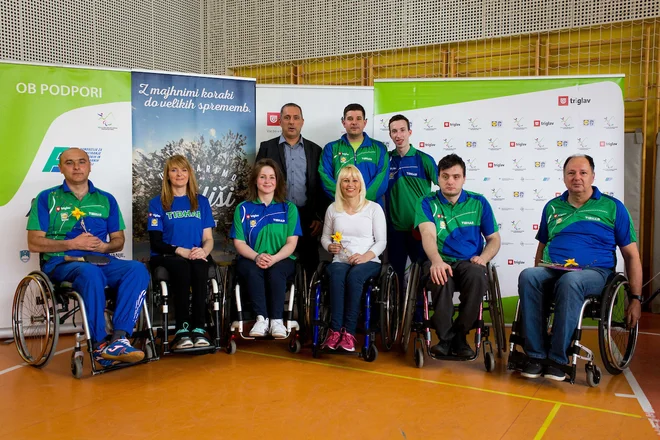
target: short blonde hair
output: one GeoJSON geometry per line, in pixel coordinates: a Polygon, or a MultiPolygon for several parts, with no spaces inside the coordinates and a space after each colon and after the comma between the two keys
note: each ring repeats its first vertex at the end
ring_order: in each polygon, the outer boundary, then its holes
{"type": "Polygon", "coordinates": [[[341,169],[337,178],[335,197],[335,208],[337,212],[344,212],[344,207],[345,199],[342,193],[341,186],[341,182],[344,178],[351,177],[357,177],[360,183],[359,200],[356,210],[360,211],[369,203],[366,199],[366,186],[362,175],[359,169],[353,165],[346,165],[341,169]]]}

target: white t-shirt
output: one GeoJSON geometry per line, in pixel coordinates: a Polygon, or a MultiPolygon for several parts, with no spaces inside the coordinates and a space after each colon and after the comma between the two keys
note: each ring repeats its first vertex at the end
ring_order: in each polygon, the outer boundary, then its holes
{"type": "Polygon", "coordinates": [[[321,240],[323,248],[327,250],[329,245],[333,242],[331,236],[340,231],[342,235],[341,243],[345,250],[333,256],[333,262],[347,262],[348,257],[354,253],[364,254],[370,250],[377,256],[370,261],[380,263],[378,256],[385,250],[387,239],[387,231],[386,220],[382,207],[376,203],[368,201],[359,213],[350,215],[345,212],[337,212],[333,202],[326,211],[323,233],[321,240]]]}

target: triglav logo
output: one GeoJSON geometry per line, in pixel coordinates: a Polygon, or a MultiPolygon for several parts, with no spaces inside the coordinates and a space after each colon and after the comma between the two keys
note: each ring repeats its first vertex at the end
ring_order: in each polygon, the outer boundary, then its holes
{"type": "Polygon", "coordinates": [[[522,123],[523,119],[524,118],[513,118],[513,128],[516,130],[525,130],[527,127],[522,123]]]}
{"type": "Polygon", "coordinates": [[[507,262],[508,265],[525,265],[525,261],[522,260],[508,259],[507,262]]]}
{"type": "Polygon", "coordinates": [[[591,102],[591,98],[569,98],[569,96],[558,96],[558,105],[561,106],[567,106],[570,104],[576,104],[578,105],[587,104],[591,102]]]}
{"type": "Polygon", "coordinates": [[[558,140],[556,143],[557,147],[568,147],[568,141],[564,140],[558,140]]]}
{"type": "Polygon", "coordinates": [[[577,138],[578,148],[578,150],[589,150],[591,149],[586,142],[586,138],[577,138]]]}
{"type": "Polygon", "coordinates": [[[468,129],[471,130],[480,130],[480,128],[478,124],[477,123],[477,119],[475,118],[468,118],[468,123],[469,125],[468,129]]]}
{"type": "Polygon", "coordinates": [[[280,124],[280,113],[278,112],[267,112],[267,126],[279,126],[280,124]]]}
{"type": "Polygon", "coordinates": [[[432,119],[425,118],[423,121],[424,127],[423,129],[429,131],[437,130],[436,129],[436,127],[431,124],[432,119]]]}
{"type": "Polygon", "coordinates": [[[479,169],[476,164],[476,159],[472,158],[468,159],[466,159],[466,162],[468,166],[468,170],[473,171],[479,171],[479,169]]]}
{"type": "Polygon", "coordinates": [[[525,232],[523,228],[520,225],[521,221],[519,220],[517,221],[511,221],[511,232],[514,233],[523,233],[525,232]]]}
{"type": "Polygon", "coordinates": [[[569,104],[569,97],[567,96],[558,96],[558,105],[561,106],[568,106],[569,104]]]}
{"type": "Polygon", "coordinates": [[[504,164],[502,163],[488,162],[488,168],[499,168],[504,167],[504,164]]]}
{"type": "Polygon", "coordinates": [[[542,202],[547,200],[547,198],[543,197],[543,190],[541,189],[534,189],[533,191],[534,193],[534,197],[532,198],[536,201],[542,202]]]}
{"type": "Polygon", "coordinates": [[[554,124],[554,122],[550,121],[534,120],[534,127],[549,126],[555,125],[554,124]]]}
{"type": "Polygon", "coordinates": [[[619,144],[616,142],[600,141],[599,146],[600,144],[600,147],[612,146],[616,146],[619,144]]]}
{"type": "Polygon", "coordinates": [[[543,142],[543,138],[536,138],[534,139],[535,147],[533,147],[537,150],[546,150],[547,148],[544,144],[543,142]]]}
{"type": "Polygon", "coordinates": [[[615,166],[613,157],[609,159],[604,159],[603,162],[605,168],[604,171],[616,171],[617,169],[615,166]]]}
{"type": "Polygon", "coordinates": [[[574,128],[572,124],[571,123],[571,117],[561,117],[560,120],[560,127],[563,129],[572,129],[574,128]]]}
{"type": "Polygon", "coordinates": [[[504,200],[502,189],[497,189],[493,188],[492,190],[491,188],[491,200],[497,201],[501,201],[504,200]]]}
{"type": "Polygon", "coordinates": [[[476,148],[477,146],[477,142],[475,141],[466,141],[466,147],[469,148],[476,148]]]}
{"type": "Polygon", "coordinates": [[[526,147],[527,145],[527,144],[523,142],[518,142],[512,141],[509,143],[511,148],[518,147],[526,147]]]}
{"type": "Polygon", "coordinates": [[[512,169],[515,171],[523,171],[526,169],[522,164],[522,158],[518,158],[520,159],[512,159],[513,165],[512,169]]]}
{"type": "Polygon", "coordinates": [[[443,139],[443,150],[450,151],[455,150],[455,147],[451,144],[452,139],[445,139],[447,138],[443,139]]]}
{"type": "Polygon", "coordinates": [[[594,123],[595,121],[591,119],[584,119],[583,122],[583,126],[594,126],[594,123]]]}
{"type": "Polygon", "coordinates": [[[545,168],[546,164],[546,162],[544,161],[535,161],[535,168],[545,168]]]}
{"type": "Polygon", "coordinates": [[[502,127],[502,121],[491,121],[491,127],[495,128],[500,127],[502,127]]]}
{"type": "Polygon", "coordinates": [[[115,130],[119,127],[114,126],[115,119],[112,112],[106,114],[102,112],[97,114],[98,118],[102,125],[98,126],[99,130],[110,131],[115,130]]]}
{"type": "Polygon", "coordinates": [[[498,145],[497,140],[498,140],[497,138],[493,139],[494,138],[489,138],[488,140],[489,148],[487,149],[494,151],[500,150],[500,148],[498,145]]]}
{"type": "Polygon", "coordinates": [[[614,123],[614,116],[607,118],[604,118],[605,123],[604,128],[607,129],[614,129],[618,128],[614,123]]]}
{"type": "Polygon", "coordinates": [[[445,128],[458,127],[462,126],[461,125],[460,123],[456,122],[445,121],[443,125],[444,125],[445,128]]]}

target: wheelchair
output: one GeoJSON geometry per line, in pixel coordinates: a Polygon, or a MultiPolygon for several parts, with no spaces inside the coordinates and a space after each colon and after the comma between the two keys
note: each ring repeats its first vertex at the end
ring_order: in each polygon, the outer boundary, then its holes
{"type": "Polygon", "coordinates": [[[206,320],[210,343],[209,347],[194,347],[176,350],[170,348],[169,291],[168,284],[170,275],[165,267],[159,266],[152,268],[152,294],[149,299],[153,311],[153,307],[160,308],[162,317],[162,326],[157,327],[156,336],[158,352],[161,356],[175,353],[196,354],[203,354],[214,353],[223,348],[222,342],[222,328],[220,324],[220,286],[223,286],[223,271],[214,264],[208,267],[207,295],[206,302],[208,306],[206,320]]]}
{"type": "MultiPolygon", "coordinates": [[[[254,337],[244,334],[248,323],[255,320],[256,316],[252,310],[249,301],[245,301],[244,294],[247,290],[239,278],[236,268],[236,259],[225,270],[225,275],[220,300],[219,326],[222,334],[220,344],[229,355],[234,354],[237,348],[235,340],[239,337],[244,340],[265,339],[263,340],[274,339],[271,335],[260,337],[254,337]]],[[[306,283],[306,274],[301,264],[296,260],[294,275],[287,282],[287,290],[283,318],[283,323],[287,330],[288,348],[291,353],[299,353],[306,338],[305,329],[301,325],[303,313],[303,301],[301,297],[304,295],[306,283]]]]}
{"type": "MultiPolygon", "coordinates": [[[[378,356],[378,350],[376,346],[376,333],[379,333],[383,350],[389,351],[397,339],[399,330],[399,287],[397,275],[389,264],[381,264],[381,269],[378,277],[371,277],[365,284],[362,300],[364,307],[361,314],[365,335],[364,344],[358,355],[368,362],[374,362],[378,356]],[[372,311],[375,307],[378,315],[372,316],[372,311]]],[[[312,341],[312,353],[314,358],[319,358],[322,351],[321,346],[325,340],[330,323],[330,311],[329,282],[326,269],[330,262],[325,261],[320,263],[312,277],[305,301],[305,325],[309,328],[312,341]]]]}
{"type": "MultiPolygon", "coordinates": [[[[628,305],[629,284],[627,278],[622,273],[614,273],[608,280],[600,296],[592,295],[586,297],[581,309],[577,327],[573,334],[572,341],[567,353],[570,361],[570,365],[563,365],[557,366],[568,376],[565,380],[574,385],[577,373],[577,359],[586,360],[585,368],[587,384],[591,387],[598,387],[602,376],[600,368],[594,362],[594,353],[581,343],[583,319],[593,319],[598,321],[598,340],[601,357],[606,370],[613,375],[617,375],[627,368],[631,361],[636,347],[638,332],[638,325],[627,329],[625,312],[628,305]]],[[[507,370],[522,371],[528,360],[524,350],[525,338],[521,321],[522,311],[518,300],[516,312],[509,341],[510,349],[507,370]]],[[[551,300],[547,302],[544,326],[548,332],[548,339],[552,331],[554,304],[551,300]]]]}
{"type": "MultiPolygon", "coordinates": [[[[85,306],[81,295],[73,289],[70,282],[53,283],[44,272],[37,270],[29,274],[20,281],[14,295],[12,311],[12,325],[13,335],[19,355],[28,365],[38,368],[44,368],[51,360],[55,352],[59,336],[59,329],[69,318],[73,318],[73,324],[76,328],[75,316],[80,311],[83,333],[75,332],[75,344],[70,363],[71,373],[76,378],[81,378],[83,373],[83,354],[81,343],[86,342],[93,376],[99,374],[153,361],[159,360],[146,301],[143,304],[141,314],[136,324],[136,328],[131,337],[133,346],[144,351],[145,356],[142,361],[130,364],[122,363],[106,368],[98,368],[93,358],[93,345],[90,334],[85,306]]],[[[106,287],[106,327],[111,323],[114,306],[115,291],[106,287]]]]}
{"type": "MultiPolygon", "coordinates": [[[[431,292],[424,289],[430,276],[422,274],[423,262],[419,260],[411,266],[405,294],[402,314],[403,318],[401,346],[404,355],[408,350],[411,333],[415,332],[413,355],[416,367],[420,368],[424,366],[425,356],[438,360],[461,361],[475,361],[479,356],[479,351],[483,351],[484,365],[487,372],[494,371],[496,362],[495,355],[500,359],[506,350],[505,329],[500,287],[496,268],[492,263],[487,264],[488,287],[480,307],[478,318],[474,327],[476,331],[474,336],[475,354],[471,357],[459,357],[454,355],[438,356],[431,352],[431,327],[429,319],[429,311],[432,305],[431,292]],[[488,312],[492,322],[487,326],[483,318],[483,312],[488,312]],[[494,354],[489,337],[492,330],[496,347],[494,354]]],[[[459,311],[458,306],[454,306],[454,312],[459,311]]]]}

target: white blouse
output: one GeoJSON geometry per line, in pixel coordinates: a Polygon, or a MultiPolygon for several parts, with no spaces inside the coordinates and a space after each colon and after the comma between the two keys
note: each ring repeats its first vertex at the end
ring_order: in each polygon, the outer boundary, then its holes
{"type": "Polygon", "coordinates": [[[328,250],[328,246],[334,242],[331,236],[338,232],[342,235],[341,244],[345,250],[333,256],[333,262],[347,262],[348,257],[355,253],[364,254],[370,250],[377,256],[370,261],[380,263],[378,256],[385,250],[387,239],[387,231],[386,220],[382,207],[376,203],[369,201],[357,214],[350,215],[345,212],[337,212],[333,203],[327,208],[321,243],[324,249],[328,250]]]}

